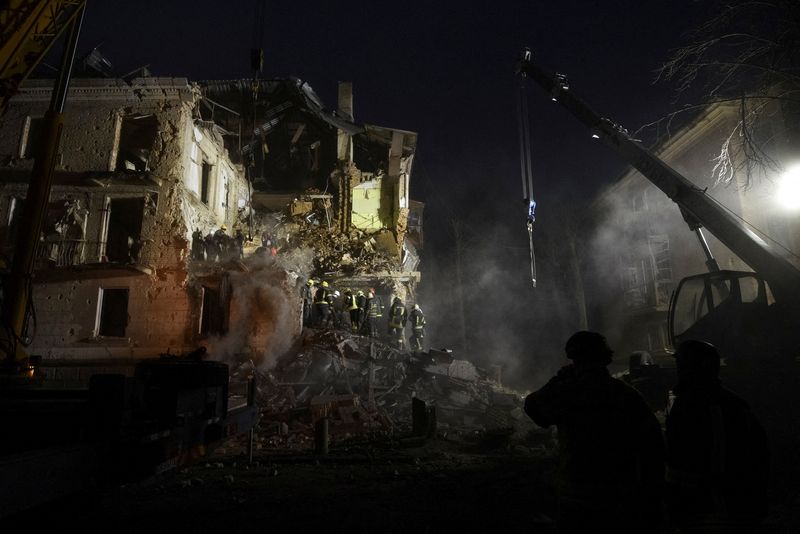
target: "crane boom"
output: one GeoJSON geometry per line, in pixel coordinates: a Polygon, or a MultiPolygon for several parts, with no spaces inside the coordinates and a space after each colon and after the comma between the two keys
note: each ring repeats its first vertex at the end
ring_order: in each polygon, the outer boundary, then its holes
{"type": "Polygon", "coordinates": [[[532,61],[530,51],[526,49],[518,66],[518,73],[534,81],[551,95],[552,100],[556,101],[592,131],[592,136],[601,139],[678,205],[692,230],[704,226],[717,238],[769,283],[777,301],[800,302],[800,271],[782,256],[768,243],[759,237],[734,216],[719,205],[713,198],[628,135],[627,131],[611,120],[599,115],[582,100],[571,92],[565,76],[557,73],[550,73],[532,61]]]}
{"type": "Polygon", "coordinates": [[[10,0],[0,7],[0,114],[4,111],[9,99],[16,93],[19,86],[30,74],[63,32],[73,23],[85,5],[86,0],[10,0]]]}

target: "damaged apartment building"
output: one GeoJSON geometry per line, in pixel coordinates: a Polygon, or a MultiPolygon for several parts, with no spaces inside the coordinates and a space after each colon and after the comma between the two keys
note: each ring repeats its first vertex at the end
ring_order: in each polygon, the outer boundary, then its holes
{"type": "Polygon", "coordinates": [[[410,180],[418,134],[408,131],[354,122],[352,83],[340,82],[338,88],[338,105],[335,111],[328,110],[308,83],[295,78],[262,81],[240,80],[199,82],[207,101],[202,111],[205,117],[223,125],[227,131],[240,132],[240,136],[227,138],[231,153],[239,153],[253,185],[251,232],[255,240],[271,241],[279,250],[305,248],[314,250],[314,262],[311,275],[334,283],[337,287],[359,289],[373,288],[386,299],[393,294],[413,299],[420,275],[417,269],[422,242],[423,203],[410,199],[410,180]]]}
{"type": "MultiPolygon", "coordinates": [[[[422,241],[422,204],[410,201],[409,184],[417,134],[353,122],[351,85],[341,83],[339,111],[327,111],[308,85],[297,80],[190,82],[184,78],[143,77],[134,79],[82,78],[74,80],[67,99],[64,127],[45,226],[37,249],[33,296],[37,329],[29,352],[51,358],[149,357],[164,353],[183,353],[205,344],[225,355],[286,349],[302,328],[298,286],[308,277],[321,276],[341,287],[374,288],[385,295],[413,296],[422,241]],[[201,235],[205,243],[223,228],[229,238],[240,235],[241,253],[218,259],[192,248],[201,235]],[[288,261],[293,252],[304,251],[310,262],[288,261]],[[237,343],[224,343],[226,337],[237,337],[237,343]]],[[[0,126],[0,245],[4,263],[10,266],[43,116],[50,101],[51,80],[31,80],[14,96],[0,126]]]]}
{"type": "MultiPolygon", "coordinates": [[[[594,200],[590,217],[592,231],[585,258],[587,299],[591,310],[591,321],[601,331],[608,333],[609,341],[625,357],[635,351],[647,351],[658,360],[668,355],[667,318],[671,295],[682,278],[707,271],[706,258],[695,234],[685,222],[677,205],[636,170],[631,169],[594,200]]],[[[725,180],[719,180],[715,167],[726,140],[737,131],[741,111],[738,103],[712,105],[655,150],[656,155],[714,198],[720,204],[744,220],[757,238],[776,243],[790,261],[796,261],[800,246],[797,239],[800,222],[796,213],[781,209],[775,199],[776,177],[749,178],[745,166],[731,166],[725,180]]],[[[752,270],[707,230],[704,235],[721,269],[752,270]]],[[[768,138],[774,142],[766,147],[777,162],[785,158],[791,151],[781,142],[780,121],[772,121],[768,138]]]]}
{"type": "MultiPolygon", "coordinates": [[[[184,78],[148,78],[125,81],[117,79],[75,79],[69,92],[64,127],[44,229],[37,249],[33,296],[36,315],[36,330],[30,353],[63,357],[151,356],[170,351],[181,352],[195,347],[205,334],[219,328],[215,314],[202,313],[219,292],[220,280],[204,282],[190,275],[188,267],[190,235],[197,229],[209,234],[224,225],[233,227],[246,207],[250,191],[241,168],[233,163],[222,142],[222,130],[197,116],[200,92],[184,78]]],[[[0,127],[0,227],[3,261],[9,266],[16,239],[41,124],[50,99],[51,80],[31,80],[12,101],[0,127]]]]}

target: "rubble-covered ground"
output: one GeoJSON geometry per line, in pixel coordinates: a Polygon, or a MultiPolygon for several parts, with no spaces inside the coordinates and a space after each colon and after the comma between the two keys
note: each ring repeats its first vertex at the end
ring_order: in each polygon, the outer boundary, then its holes
{"type": "Polygon", "coordinates": [[[323,418],[328,418],[330,439],[333,445],[355,440],[395,439],[412,434],[412,399],[423,401],[432,411],[430,431],[460,438],[486,431],[506,440],[538,432],[543,444],[551,439],[551,433],[537,429],[522,412],[522,394],[507,389],[487,378],[486,374],[468,361],[455,359],[450,351],[409,352],[397,350],[378,340],[341,331],[305,329],[300,346],[282,357],[270,372],[262,372],[250,363],[243,365],[234,372],[234,379],[256,375],[258,379],[258,401],[262,411],[256,450],[306,450],[313,447],[314,423],[323,418]]]}
{"type": "MultiPolygon", "coordinates": [[[[340,331],[305,329],[301,341],[266,372],[249,362],[234,369],[233,380],[240,382],[255,374],[259,380],[258,399],[262,418],[254,434],[253,459],[248,461],[248,436],[234,438],[188,468],[124,487],[80,494],[10,518],[1,525],[3,532],[42,531],[77,527],[86,532],[338,532],[419,533],[458,532],[553,533],[556,514],[555,479],[557,456],[554,432],[535,427],[521,412],[522,395],[490,380],[482,370],[444,350],[414,353],[397,350],[377,340],[340,331]],[[331,445],[327,455],[314,452],[314,422],[327,418],[331,445]],[[422,427],[412,421],[414,398],[425,403],[426,424],[422,427]]],[[[768,520],[758,532],[776,534],[800,533],[800,492],[775,497],[768,520]]],[[[665,525],[661,532],[673,533],[665,525]]]]}

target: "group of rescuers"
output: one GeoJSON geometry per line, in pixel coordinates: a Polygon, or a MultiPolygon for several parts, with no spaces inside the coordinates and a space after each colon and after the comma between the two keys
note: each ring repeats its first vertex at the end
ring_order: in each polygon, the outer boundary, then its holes
{"type": "MultiPolygon", "coordinates": [[[[376,294],[374,289],[370,288],[366,294],[361,290],[345,289],[343,293],[330,287],[328,282],[309,279],[304,286],[302,292],[304,326],[323,328],[343,328],[348,321],[351,333],[368,335],[374,338],[379,338],[379,325],[383,320],[384,306],[381,297],[376,294]]],[[[426,322],[425,317],[419,305],[415,303],[409,313],[401,298],[395,296],[388,311],[387,326],[390,343],[400,349],[405,348],[405,329],[408,324],[411,328],[410,348],[415,351],[422,351],[426,322]]]]}
{"type": "Polygon", "coordinates": [[[677,383],[673,389],[674,398],[668,411],[664,431],[641,395],[633,388],[611,376],[607,368],[613,353],[602,334],[582,330],[569,337],[564,350],[569,361],[550,381],[525,399],[525,412],[540,427],[556,426],[560,460],[557,478],[558,502],[557,533],[661,533],[661,512],[666,511],[670,532],[725,533],[760,532],[758,525],[766,515],[770,458],[766,432],[743,399],[722,386],[719,379],[720,355],[714,346],[701,341],[683,341],[676,351],[677,383]]]}

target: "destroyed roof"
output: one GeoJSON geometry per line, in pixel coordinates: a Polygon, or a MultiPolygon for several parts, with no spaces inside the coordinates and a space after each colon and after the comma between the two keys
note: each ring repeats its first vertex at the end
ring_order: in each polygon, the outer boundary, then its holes
{"type": "Polygon", "coordinates": [[[392,128],[377,126],[378,125],[365,124],[364,129],[366,137],[369,142],[375,142],[387,146],[391,146],[393,132],[399,132],[405,134],[403,137],[403,156],[406,157],[415,153],[417,141],[417,133],[415,132],[392,128]]]}
{"type": "MultiPolygon", "coordinates": [[[[267,80],[258,80],[259,87],[266,95],[278,95],[282,92],[286,93],[287,98],[300,100],[295,104],[319,118],[334,128],[342,130],[352,135],[364,132],[365,128],[337,115],[335,111],[327,110],[321,100],[308,83],[292,76],[291,78],[267,80]]],[[[208,80],[197,82],[202,89],[205,95],[212,98],[217,95],[222,95],[235,91],[240,92],[253,90],[254,79],[239,79],[237,80],[208,80]]]]}

